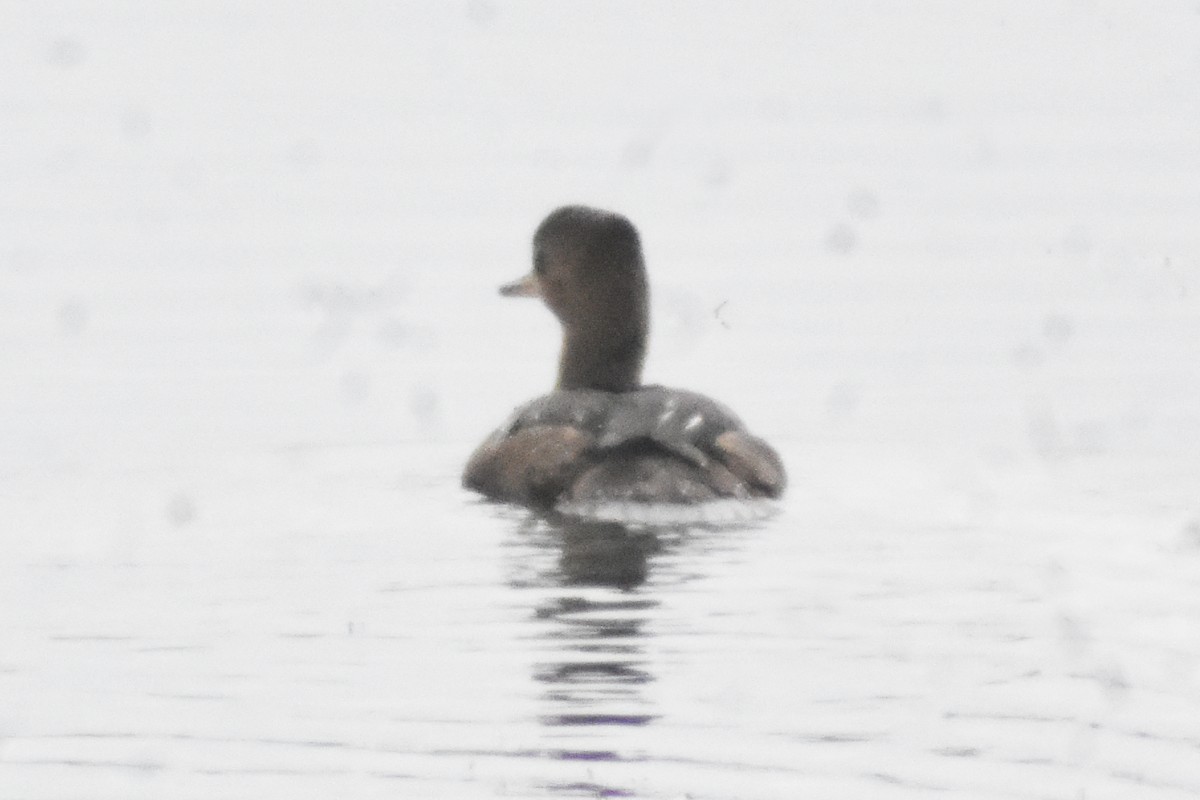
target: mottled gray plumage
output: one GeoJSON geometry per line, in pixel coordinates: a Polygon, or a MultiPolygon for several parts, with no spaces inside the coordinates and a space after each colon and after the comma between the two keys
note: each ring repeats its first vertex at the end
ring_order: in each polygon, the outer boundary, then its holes
{"type": "Polygon", "coordinates": [[[640,384],[648,327],[648,288],[637,230],[625,218],[613,213],[570,205],[552,212],[538,228],[533,240],[534,270],[528,277],[501,289],[506,296],[540,296],[560,320],[564,334],[556,390],[522,406],[474,452],[463,475],[464,485],[495,499],[548,507],[559,504],[622,501],[653,503],[693,503],[724,498],[779,497],[787,483],[782,462],[771,447],[747,432],[738,418],[720,402],[690,391],[640,384]]]}

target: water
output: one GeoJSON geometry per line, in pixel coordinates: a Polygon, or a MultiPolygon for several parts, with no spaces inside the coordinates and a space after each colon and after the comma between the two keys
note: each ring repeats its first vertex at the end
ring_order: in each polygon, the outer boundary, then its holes
{"type": "MultiPolygon", "coordinates": [[[[752,528],[642,532],[553,528],[522,513],[477,503],[452,486],[448,448],[422,448],[429,484],[415,488],[397,474],[395,446],[284,453],[222,472],[167,477],[192,487],[196,518],[181,522],[168,506],[131,520],[102,549],[90,536],[52,549],[31,540],[3,567],[4,797],[123,797],[353,794],[367,796],[795,797],[797,792],[900,798],[937,789],[973,797],[1185,797],[1197,790],[1196,632],[1200,611],[1188,598],[1200,578],[1200,540],[1177,527],[1177,513],[1097,501],[1131,476],[1095,465],[1033,480],[996,469],[987,499],[959,496],[909,481],[910,508],[870,507],[866,489],[830,477],[802,480],[779,516],[752,528]]],[[[132,487],[152,498],[162,477],[121,475],[89,487],[99,496],[132,487]]],[[[839,448],[813,454],[837,470],[888,472],[839,448]]]]}
{"type": "Polygon", "coordinates": [[[1200,234],[1197,51],[1200,17],[1186,2],[1141,9],[1063,3],[1041,10],[760,5],[744,13],[663,6],[358,5],[327,10],[46,4],[0,6],[0,209],[0,544],[0,798],[369,797],[908,798],[1175,798],[1200,796],[1200,456],[1200,234]],[[738,525],[633,531],[557,526],[462,492],[457,477],[470,450],[517,405],[549,385],[557,346],[553,319],[534,304],[498,298],[495,287],[526,269],[528,238],[544,212],[566,200],[623,210],[642,228],[655,295],[648,379],[712,393],[782,451],[792,486],[774,516],[738,525]]]}

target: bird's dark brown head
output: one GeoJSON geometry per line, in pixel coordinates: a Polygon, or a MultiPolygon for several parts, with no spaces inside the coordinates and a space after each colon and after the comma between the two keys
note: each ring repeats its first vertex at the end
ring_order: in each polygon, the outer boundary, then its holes
{"type": "Polygon", "coordinates": [[[625,216],[582,206],[564,206],[547,215],[533,237],[533,271],[523,279],[500,290],[507,296],[540,296],[564,326],[564,349],[560,363],[559,388],[596,388],[619,392],[638,386],[648,327],[648,288],[638,232],[625,216]]]}

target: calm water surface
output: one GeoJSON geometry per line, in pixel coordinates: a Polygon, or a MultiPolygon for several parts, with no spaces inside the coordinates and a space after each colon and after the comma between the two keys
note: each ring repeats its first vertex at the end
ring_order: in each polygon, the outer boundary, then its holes
{"type": "Polygon", "coordinates": [[[534,798],[1164,800],[1200,797],[1200,365],[1200,19],[1195,3],[895,4],[838,2],[662,3],[77,3],[0,4],[0,800],[159,800],[163,798],[534,798]],[[776,515],[752,525],[647,531],[555,526],[461,492],[457,475],[472,447],[516,405],[550,386],[559,333],[544,309],[498,298],[495,287],[527,270],[529,237],[543,214],[567,201],[626,212],[642,230],[654,296],[647,380],[713,394],[783,452],[793,484],[776,515]]]}
{"type": "Polygon", "coordinates": [[[552,525],[518,511],[478,503],[455,487],[458,446],[399,447],[432,476],[419,486],[396,470],[393,447],[312,448],[231,463],[220,472],[62,477],[97,497],[131,488],[153,494],[158,481],[193,486],[191,495],[128,523],[102,550],[84,538],[51,546],[33,536],[2,567],[0,794],[7,798],[286,796],[788,798],[811,792],[842,797],[910,797],[945,790],[962,797],[1186,797],[1200,792],[1199,607],[1190,599],[1200,581],[1200,543],[1171,509],[1148,512],[1153,492],[1097,505],[1096,489],[1132,483],[1126,467],[1093,463],[1035,479],[999,466],[989,476],[992,494],[968,496],[907,483],[908,506],[869,500],[836,471],[900,478],[922,465],[843,448],[808,451],[828,466],[826,477],[809,475],[775,517],[749,527],[628,531],[614,526],[552,525]]]}

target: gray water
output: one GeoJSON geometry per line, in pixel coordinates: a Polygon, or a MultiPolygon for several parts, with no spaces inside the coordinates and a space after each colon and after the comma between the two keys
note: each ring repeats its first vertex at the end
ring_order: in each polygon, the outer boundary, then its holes
{"type": "Polygon", "coordinates": [[[756,4],[734,15],[722,4],[330,4],[0,4],[0,798],[325,797],[953,798],[1175,798],[1200,796],[1200,153],[1200,15],[1193,4],[756,4]],[[552,524],[462,492],[457,476],[472,447],[515,406],[551,384],[558,332],[544,308],[496,296],[496,286],[526,270],[531,229],[560,202],[585,202],[626,212],[642,229],[654,292],[649,380],[712,393],[782,451],[793,485],[773,516],[748,524],[632,531],[552,524]]]}

